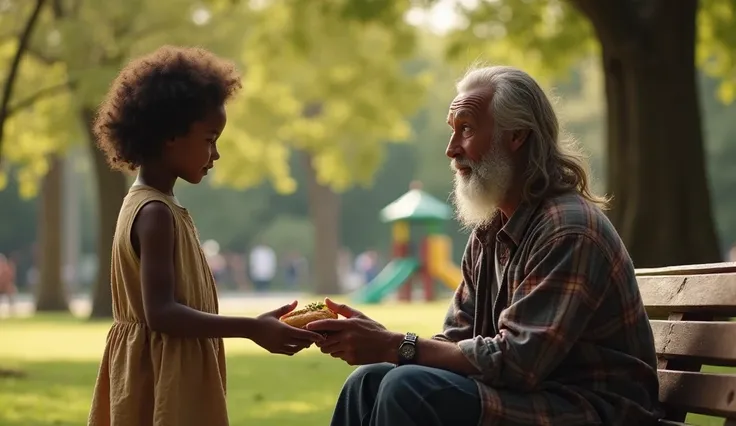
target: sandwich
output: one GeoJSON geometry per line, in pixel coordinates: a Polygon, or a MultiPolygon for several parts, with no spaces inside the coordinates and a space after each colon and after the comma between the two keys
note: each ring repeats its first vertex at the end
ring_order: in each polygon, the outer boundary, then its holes
{"type": "Polygon", "coordinates": [[[325,319],[336,319],[338,318],[337,314],[328,308],[324,303],[317,302],[308,304],[304,308],[290,312],[280,317],[280,321],[297,328],[303,328],[308,324],[314,321],[325,319]]]}

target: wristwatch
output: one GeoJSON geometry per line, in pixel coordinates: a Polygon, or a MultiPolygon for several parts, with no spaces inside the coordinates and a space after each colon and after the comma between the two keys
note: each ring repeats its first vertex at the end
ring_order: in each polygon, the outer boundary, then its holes
{"type": "Polygon", "coordinates": [[[399,365],[413,364],[415,362],[416,352],[416,342],[418,337],[415,333],[407,332],[402,342],[399,347],[398,353],[399,365]]]}

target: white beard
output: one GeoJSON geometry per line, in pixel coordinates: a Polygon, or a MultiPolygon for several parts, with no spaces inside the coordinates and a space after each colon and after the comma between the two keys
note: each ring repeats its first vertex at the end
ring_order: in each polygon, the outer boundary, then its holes
{"type": "Polygon", "coordinates": [[[467,229],[472,229],[490,224],[498,212],[498,207],[510,187],[513,176],[513,166],[510,155],[503,147],[501,137],[494,137],[491,147],[479,162],[473,162],[463,158],[456,158],[451,166],[454,171],[456,166],[466,166],[471,168],[471,173],[467,175],[462,175],[456,172],[454,176],[454,190],[452,199],[456,209],[456,215],[461,224],[467,229]]]}

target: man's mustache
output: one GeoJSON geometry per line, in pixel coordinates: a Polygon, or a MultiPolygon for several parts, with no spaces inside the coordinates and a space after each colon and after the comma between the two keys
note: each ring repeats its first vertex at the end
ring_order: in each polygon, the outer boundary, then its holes
{"type": "Polygon", "coordinates": [[[450,167],[452,170],[456,170],[462,168],[470,168],[472,169],[474,165],[473,162],[467,159],[463,158],[455,158],[450,162],[450,167]]]}

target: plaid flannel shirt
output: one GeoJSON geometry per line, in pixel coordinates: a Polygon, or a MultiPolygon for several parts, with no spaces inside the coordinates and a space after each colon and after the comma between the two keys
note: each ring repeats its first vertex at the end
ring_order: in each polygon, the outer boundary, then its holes
{"type": "Polygon", "coordinates": [[[505,224],[500,214],[488,228],[475,230],[470,237],[462,261],[463,281],[456,291],[445,320],[443,333],[432,338],[458,343],[466,357],[481,373],[473,378],[478,382],[484,412],[479,425],[637,425],[654,424],[659,415],[656,357],[652,331],[640,295],[632,262],[615,229],[601,210],[577,194],[564,194],[531,203],[523,203],[505,224]]]}

